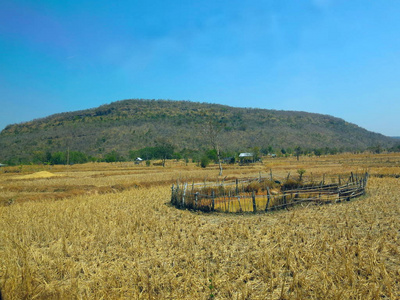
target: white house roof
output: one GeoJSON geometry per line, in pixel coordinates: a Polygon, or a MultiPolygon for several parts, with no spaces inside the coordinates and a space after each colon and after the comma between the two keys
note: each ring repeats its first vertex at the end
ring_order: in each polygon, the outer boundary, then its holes
{"type": "Polygon", "coordinates": [[[143,161],[143,159],[139,157],[138,158],[137,156],[136,161],[143,161]]]}
{"type": "Polygon", "coordinates": [[[239,158],[246,157],[253,157],[254,156],[253,153],[240,153],[239,156],[239,158]]]}

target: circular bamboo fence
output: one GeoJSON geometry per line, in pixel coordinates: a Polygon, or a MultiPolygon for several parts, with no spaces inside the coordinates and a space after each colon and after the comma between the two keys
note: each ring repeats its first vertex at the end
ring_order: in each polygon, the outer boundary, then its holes
{"type": "Polygon", "coordinates": [[[349,201],[354,198],[364,195],[368,180],[368,173],[343,175],[332,177],[323,176],[318,182],[313,178],[302,178],[292,179],[289,174],[286,178],[280,180],[273,178],[272,174],[268,177],[263,177],[231,180],[229,181],[196,183],[178,182],[171,187],[171,204],[178,208],[196,210],[207,212],[215,211],[228,213],[257,212],[283,209],[297,205],[323,204],[334,203],[345,201],[349,201]]]}

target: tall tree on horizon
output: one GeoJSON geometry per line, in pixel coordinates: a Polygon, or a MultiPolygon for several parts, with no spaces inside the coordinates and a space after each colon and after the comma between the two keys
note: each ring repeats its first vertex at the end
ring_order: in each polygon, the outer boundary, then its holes
{"type": "Polygon", "coordinates": [[[204,132],[205,130],[205,135],[214,150],[216,151],[219,168],[219,176],[222,176],[223,172],[223,168],[222,167],[220,149],[219,142],[220,134],[223,128],[223,125],[219,122],[215,113],[211,113],[213,114],[209,115],[208,119],[205,125],[204,132]]]}
{"type": "Polygon", "coordinates": [[[166,138],[160,138],[155,141],[157,153],[158,155],[162,160],[162,166],[165,167],[166,158],[167,159],[172,158],[174,147],[170,141],[166,138]]]}

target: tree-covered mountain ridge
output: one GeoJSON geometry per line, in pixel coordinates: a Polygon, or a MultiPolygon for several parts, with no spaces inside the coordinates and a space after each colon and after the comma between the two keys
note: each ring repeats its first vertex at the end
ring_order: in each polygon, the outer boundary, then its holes
{"type": "Polygon", "coordinates": [[[188,149],[199,150],[211,148],[205,124],[213,124],[218,130],[218,142],[222,151],[244,151],[254,147],[274,149],[301,147],[305,149],[324,148],[335,148],[341,151],[365,150],[370,147],[392,147],[395,143],[395,139],[371,132],[334,116],[295,111],[283,111],[253,108],[238,108],[224,105],[183,101],[131,99],[118,101],[90,109],[56,114],[24,123],[9,125],[0,134],[0,160],[7,160],[14,156],[23,158],[27,158],[37,151],[64,151],[70,149],[99,157],[111,151],[117,151],[125,156],[132,150],[154,146],[158,139],[167,139],[177,150],[188,149]]]}

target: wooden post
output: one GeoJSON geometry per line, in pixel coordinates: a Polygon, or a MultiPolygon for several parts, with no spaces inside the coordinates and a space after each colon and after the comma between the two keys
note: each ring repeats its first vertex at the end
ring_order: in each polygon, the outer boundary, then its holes
{"type": "Polygon", "coordinates": [[[272,183],[273,180],[272,169],[270,169],[270,180],[272,183]]]}
{"type": "Polygon", "coordinates": [[[252,194],[253,208],[253,212],[256,213],[256,206],[255,195],[255,191],[253,191],[252,194]]]}
{"type": "Polygon", "coordinates": [[[174,206],[175,204],[175,199],[174,188],[174,184],[172,184],[171,191],[171,202],[174,206]]]}
{"type": "Polygon", "coordinates": [[[179,184],[178,181],[175,189],[175,196],[176,204],[177,206],[181,205],[179,203],[180,198],[179,200],[179,184]]]}
{"type": "Polygon", "coordinates": [[[231,192],[229,190],[228,199],[228,213],[230,210],[230,202],[231,198],[230,200],[231,196],[231,192]]]}
{"type": "Polygon", "coordinates": [[[211,208],[213,212],[215,209],[215,193],[213,189],[212,194],[212,208],[211,208]]]}
{"type": "Polygon", "coordinates": [[[239,205],[239,212],[242,212],[242,209],[240,200],[240,196],[237,196],[239,205]]]}
{"type": "Polygon", "coordinates": [[[186,207],[185,206],[185,198],[187,186],[187,182],[184,186],[183,194],[182,199],[182,208],[186,207]]]}
{"type": "Polygon", "coordinates": [[[199,192],[196,192],[195,195],[195,207],[197,210],[198,204],[198,198],[199,192]]]}
{"type": "Polygon", "coordinates": [[[227,206],[226,199],[226,195],[224,190],[223,194],[223,198],[225,211],[226,213],[227,206]]]}
{"type": "Polygon", "coordinates": [[[368,179],[368,173],[366,172],[364,176],[363,189],[363,193],[365,196],[366,192],[366,188],[368,179]]]}
{"type": "Polygon", "coordinates": [[[366,186],[365,183],[366,183],[365,180],[366,179],[365,176],[364,174],[364,176],[361,180],[362,182],[363,196],[365,193],[366,186]]]}
{"type": "Polygon", "coordinates": [[[268,210],[268,208],[270,200],[270,194],[269,187],[267,187],[267,203],[265,209],[266,213],[268,210]]]}
{"type": "Polygon", "coordinates": [[[287,206],[286,192],[284,190],[283,195],[283,203],[284,201],[283,205],[284,203],[284,208],[288,207],[287,206]]]}
{"type": "Polygon", "coordinates": [[[236,177],[236,195],[240,194],[239,193],[238,184],[238,180],[236,177]]]}

